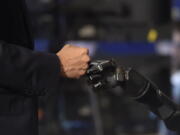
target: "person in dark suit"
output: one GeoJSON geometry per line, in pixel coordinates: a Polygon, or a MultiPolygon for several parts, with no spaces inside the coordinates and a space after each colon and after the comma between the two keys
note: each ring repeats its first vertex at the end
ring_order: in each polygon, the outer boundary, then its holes
{"type": "Polygon", "coordinates": [[[71,45],[65,45],[57,54],[53,54],[43,53],[33,51],[33,41],[31,37],[30,31],[28,27],[28,22],[26,16],[26,9],[24,0],[0,0],[0,135],[38,135],[37,114],[37,104],[38,96],[43,95],[47,92],[57,88],[59,81],[59,77],[74,78],[78,78],[83,75],[84,75],[88,67],[88,63],[90,59],[88,55],[88,49],[76,47],[71,45]]]}

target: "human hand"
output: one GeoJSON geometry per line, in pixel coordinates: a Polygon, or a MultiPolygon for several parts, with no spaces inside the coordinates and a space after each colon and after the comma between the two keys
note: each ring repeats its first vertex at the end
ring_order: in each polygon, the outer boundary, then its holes
{"type": "Polygon", "coordinates": [[[90,58],[88,54],[89,53],[87,48],[83,48],[71,45],[66,45],[56,54],[60,60],[61,66],[61,76],[68,78],[73,78],[71,79],[77,78],[77,79],[84,75],[86,72],[88,68],[88,64],[90,60],[90,58]]]}

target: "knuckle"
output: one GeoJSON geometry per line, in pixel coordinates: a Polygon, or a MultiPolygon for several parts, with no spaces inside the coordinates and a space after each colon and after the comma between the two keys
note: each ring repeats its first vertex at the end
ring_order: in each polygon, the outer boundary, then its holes
{"type": "Polygon", "coordinates": [[[85,62],[89,62],[90,61],[90,57],[88,55],[85,60],[87,61],[85,62]]]}
{"type": "Polygon", "coordinates": [[[87,63],[84,67],[85,69],[89,69],[87,68],[89,67],[87,63]]]}
{"type": "Polygon", "coordinates": [[[82,48],[83,52],[83,53],[88,54],[89,50],[86,48],[82,48]]]}
{"type": "Polygon", "coordinates": [[[85,74],[85,71],[80,71],[79,75],[80,73],[80,77],[81,76],[85,74]]]}
{"type": "Polygon", "coordinates": [[[84,56],[82,60],[86,63],[88,63],[90,61],[90,57],[88,55],[84,55],[84,56]]]}

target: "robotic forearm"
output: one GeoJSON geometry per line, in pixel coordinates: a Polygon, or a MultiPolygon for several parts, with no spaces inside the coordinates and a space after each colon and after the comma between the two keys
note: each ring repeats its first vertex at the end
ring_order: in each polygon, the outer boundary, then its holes
{"type": "Polygon", "coordinates": [[[87,72],[90,82],[95,90],[109,88],[119,86],[123,89],[125,94],[130,97],[139,102],[144,104],[145,105],[154,113],[161,119],[164,120],[168,128],[172,130],[179,130],[178,121],[180,124],[180,113],[176,104],[170,100],[167,96],[160,91],[157,86],[148,79],[136,71],[134,69],[130,68],[117,67],[114,61],[110,60],[103,60],[99,61],[91,62],[89,70],[87,72]]]}

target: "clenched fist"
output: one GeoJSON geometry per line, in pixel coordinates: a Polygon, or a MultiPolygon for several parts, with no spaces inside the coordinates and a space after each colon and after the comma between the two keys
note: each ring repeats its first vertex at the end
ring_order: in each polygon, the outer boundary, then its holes
{"type": "Polygon", "coordinates": [[[68,78],[79,78],[85,74],[88,68],[88,64],[90,60],[90,58],[88,54],[88,49],[75,46],[71,45],[65,45],[56,55],[59,57],[61,65],[61,76],[68,78]]]}

